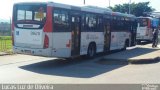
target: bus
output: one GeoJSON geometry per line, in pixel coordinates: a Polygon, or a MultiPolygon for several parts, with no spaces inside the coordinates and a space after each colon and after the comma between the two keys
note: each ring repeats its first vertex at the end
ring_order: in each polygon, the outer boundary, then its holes
{"type": "Polygon", "coordinates": [[[46,3],[38,2],[26,2],[22,3],[18,3],[14,4],[13,11],[12,27],[12,31],[13,51],[16,53],[35,55],[43,56],[56,57],[66,58],[75,57],[83,55],[87,55],[89,58],[94,57],[97,53],[104,52],[108,52],[112,50],[125,49],[130,46],[134,46],[136,41],[136,17],[132,15],[115,12],[112,12],[110,9],[91,6],[83,6],[81,7],[63,4],[52,2],[44,2],[46,3]]]}
{"type": "Polygon", "coordinates": [[[153,18],[152,21],[152,28],[154,29],[155,28],[159,28],[159,25],[160,23],[158,18],[153,18]]]}
{"type": "Polygon", "coordinates": [[[137,28],[137,42],[140,43],[142,41],[147,41],[152,42],[153,37],[152,30],[153,32],[153,27],[152,22],[153,24],[153,18],[149,17],[138,17],[137,19],[138,23],[137,28]]]}

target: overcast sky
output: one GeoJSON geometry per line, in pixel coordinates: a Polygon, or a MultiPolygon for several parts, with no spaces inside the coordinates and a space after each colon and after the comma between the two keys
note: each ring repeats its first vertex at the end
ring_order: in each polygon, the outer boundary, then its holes
{"type": "MultiPolygon", "coordinates": [[[[12,8],[14,3],[21,2],[31,2],[36,1],[34,2],[39,1],[41,1],[46,2],[47,0],[3,0],[0,4],[0,18],[3,19],[9,19],[11,17],[12,13],[12,8]]],[[[86,0],[86,5],[90,5],[102,7],[108,7],[109,5],[109,0],[86,0]]],[[[83,0],[49,0],[47,1],[51,1],[61,3],[73,5],[78,6],[83,6],[84,4],[83,5],[83,0]]],[[[144,2],[148,1],[150,2],[150,6],[151,6],[157,10],[155,11],[159,11],[160,13],[160,5],[159,7],[160,3],[160,0],[131,0],[131,2],[136,2],[134,3],[140,2],[144,2]]],[[[113,6],[117,4],[129,3],[129,0],[110,0],[110,5],[113,6]]]]}

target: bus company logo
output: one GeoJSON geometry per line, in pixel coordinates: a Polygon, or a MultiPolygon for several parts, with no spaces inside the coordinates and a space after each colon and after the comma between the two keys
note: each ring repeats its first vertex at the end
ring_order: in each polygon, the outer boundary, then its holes
{"type": "Polygon", "coordinates": [[[90,39],[95,40],[99,38],[99,37],[95,35],[91,35],[87,34],[86,38],[87,40],[90,39]]]}
{"type": "Polygon", "coordinates": [[[19,31],[16,31],[16,35],[19,35],[19,31]]]}
{"type": "Polygon", "coordinates": [[[31,35],[37,36],[40,35],[40,32],[31,32],[31,35]]]}

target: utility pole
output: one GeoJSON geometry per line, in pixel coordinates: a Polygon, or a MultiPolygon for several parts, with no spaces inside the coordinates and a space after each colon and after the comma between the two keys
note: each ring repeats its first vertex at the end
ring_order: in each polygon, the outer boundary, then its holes
{"type": "Polygon", "coordinates": [[[84,6],[85,4],[85,0],[84,1],[84,6]]]}
{"type": "Polygon", "coordinates": [[[110,0],[109,1],[109,8],[110,6],[110,0]]]}
{"type": "Polygon", "coordinates": [[[131,5],[131,0],[129,0],[129,15],[131,11],[130,3],[131,5]]]}

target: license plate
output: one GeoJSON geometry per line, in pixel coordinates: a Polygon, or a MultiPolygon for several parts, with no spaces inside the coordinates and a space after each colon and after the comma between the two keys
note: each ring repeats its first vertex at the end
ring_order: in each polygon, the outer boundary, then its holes
{"type": "Polygon", "coordinates": [[[27,54],[31,54],[31,50],[25,50],[23,51],[27,54]]]}

